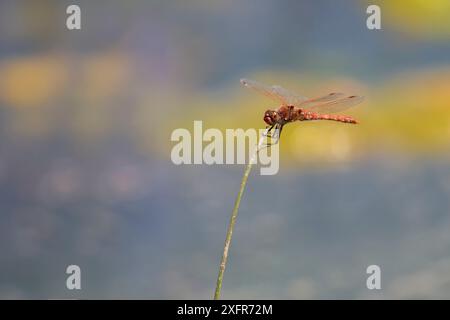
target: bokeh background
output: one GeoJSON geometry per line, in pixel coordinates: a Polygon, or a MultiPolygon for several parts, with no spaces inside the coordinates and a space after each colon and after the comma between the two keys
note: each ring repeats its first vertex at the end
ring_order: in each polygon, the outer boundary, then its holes
{"type": "Polygon", "coordinates": [[[60,1],[0,1],[0,298],[115,298],[208,299],[212,297],[228,221],[244,167],[240,165],[173,165],[170,159],[171,133],[175,128],[192,128],[194,120],[203,120],[205,128],[263,128],[262,113],[274,104],[239,85],[239,78],[246,77],[271,84],[279,84],[309,97],[337,90],[367,96],[364,103],[348,113],[361,121],[357,127],[328,121],[291,124],[282,132],[280,172],[274,176],[260,176],[254,169],[241,205],[223,285],[224,299],[450,298],[450,2],[446,0],[383,1],[281,0],[60,1]],[[82,267],[82,291],[67,291],[65,268],[72,263],[82,267]],[[81,5],[82,31],[66,30],[66,7],[71,4],[81,5]],[[382,267],[382,290],[366,289],[366,268],[373,263],[382,267]],[[378,4],[382,11],[382,31],[366,29],[367,5],[378,4]]]}

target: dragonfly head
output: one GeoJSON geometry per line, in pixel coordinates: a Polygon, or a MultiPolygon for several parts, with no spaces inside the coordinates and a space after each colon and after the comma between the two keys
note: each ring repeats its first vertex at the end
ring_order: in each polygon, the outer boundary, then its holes
{"type": "Polygon", "coordinates": [[[280,118],[278,113],[276,111],[272,110],[268,110],[264,113],[264,117],[263,119],[267,125],[271,126],[277,123],[279,119],[280,118]]]}

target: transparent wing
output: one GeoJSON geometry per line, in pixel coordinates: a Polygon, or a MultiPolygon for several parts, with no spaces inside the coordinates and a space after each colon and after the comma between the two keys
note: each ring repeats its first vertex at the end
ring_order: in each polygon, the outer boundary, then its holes
{"type": "Polygon", "coordinates": [[[346,96],[336,99],[331,99],[327,101],[326,97],[320,98],[314,102],[308,102],[303,104],[305,105],[300,105],[300,107],[312,112],[323,113],[331,113],[343,111],[360,103],[364,100],[365,97],[352,95],[353,96],[346,96]]]}
{"type": "Polygon", "coordinates": [[[298,94],[292,92],[280,86],[276,85],[275,84],[272,88],[278,95],[283,97],[289,106],[290,105],[298,105],[302,103],[303,102],[308,100],[308,98],[298,94]]]}
{"type": "Polygon", "coordinates": [[[283,105],[298,105],[303,102],[308,100],[308,98],[294,93],[280,86],[276,85],[272,86],[268,86],[249,79],[241,79],[241,83],[245,86],[254,90],[279,103],[283,105]]]}
{"type": "Polygon", "coordinates": [[[307,100],[299,104],[299,108],[300,107],[307,109],[310,107],[317,105],[318,103],[322,103],[334,101],[342,98],[346,96],[344,93],[337,93],[333,92],[328,94],[324,96],[319,97],[307,100]]]}

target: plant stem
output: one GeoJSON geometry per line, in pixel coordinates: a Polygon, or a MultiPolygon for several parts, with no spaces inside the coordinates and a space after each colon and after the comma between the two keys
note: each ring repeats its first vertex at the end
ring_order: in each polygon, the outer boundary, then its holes
{"type": "Polygon", "coordinates": [[[226,238],[218,275],[214,297],[214,300],[219,300],[220,296],[224,273],[226,265],[234,227],[238,213],[238,211],[243,193],[253,164],[255,163],[256,156],[263,146],[264,136],[267,136],[267,129],[263,135],[262,135],[256,148],[247,165],[242,178],[239,191],[233,208],[230,220],[227,231],[226,238]]]}

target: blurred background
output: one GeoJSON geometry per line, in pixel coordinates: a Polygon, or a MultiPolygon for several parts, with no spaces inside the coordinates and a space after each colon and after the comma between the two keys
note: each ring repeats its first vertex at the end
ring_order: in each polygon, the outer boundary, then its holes
{"type": "Polygon", "coordinates": [[[310,97],[338,90],[366,96],[365,102],[347,113],[362,122],[358,127],[325,121],[291,124],[284,129],[281,144],[281,169],[276,176],[260,176],[258,167],[252,172],[241,206],[223,284],[223,299],[450,298],[450,18],[449,0],[374,1],[250,0],[90,1],[0,1],[0,298],[111,298],[210,299],[213,293],[228,221],[244,168],[240,165],[175,165],[170,161],[171,133],[175,128],[193,129],[193,120],[203,120],[204,128],[263,128],[262,114],[274,103],[240,86],[239,78],[246,77],[270,84],[277,84],[310,97]],[[69,32],[66,27],[66,7],[72,3],[81,6],[82,30],[69,32]],[[82,290],[67,291],[65,270],[72,263],[82,267],[82,290]],[[370,3],[381,6],[382,30],[366,29],[366,8],[370,3]],[[366,289],[366,267],[372,264],[381,266],[381,290],[366,289]]]}

